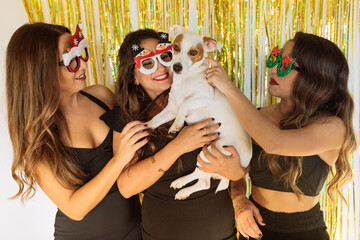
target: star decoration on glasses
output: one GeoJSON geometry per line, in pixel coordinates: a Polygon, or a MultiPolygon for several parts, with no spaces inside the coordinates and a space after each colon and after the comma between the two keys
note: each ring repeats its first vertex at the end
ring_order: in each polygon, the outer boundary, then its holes
{"type": "Polygon", "coordinates": [[[284,67],[286,68],[293,62],[293,58],[289,57],[289,55],[286,55],[282,61],[282,65],[286,66],[284,67]]]}
{"type": "Polygon", "coordinates": [[[135,51],[139,50],[139,46],[137,44],[133,44],[132,46],[132,50],[135,51]]]}
{"type": "Polygon", "coordinates": [[[275,46],[272,50],[271,55],[277,57],[280,52],[281,54],[281,49],[279,49],[276,47],[275,46]]]}

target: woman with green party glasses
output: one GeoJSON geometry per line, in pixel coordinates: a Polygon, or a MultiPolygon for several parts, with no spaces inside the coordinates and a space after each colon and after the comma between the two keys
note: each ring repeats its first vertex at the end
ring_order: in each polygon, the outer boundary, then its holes
{"type": "MultiPolygon", "coordinates": [[[[337,46],[329,40],[310,34],[298,32],[293,39],[286,42],[282,49],[274,48],[269,56],[267,65],[270,69],[270,80],[268,90],[271,95],[280,98],[279,103],[257,109],[251,103],[233,84],[223,67],[217,62],[211,59],[206,60],[214,66],[206,72],[208,83],[216,87],[228,97],[241,122],[253,139],[253,157],[251,161],[250,177],[252,185],[250,200],[245,196],[246,188],[233,190],[231,194],[233,199],[237,224],[242,239],[312,239],[316,240],[329,239],[322,213],[319,204],[319,195],[330,170],[334,176],[326,187],[330,197],[352,178],[352,170],[348,161],[356,146],[352,124],[353,102],[347,88],[348,75],[349,71],[347,62],[343,54],[337,46]]],[[[219,157],[208,164],[200,162],[203,171],[212,172],[222,171],[226,168],[219,157]]]]}

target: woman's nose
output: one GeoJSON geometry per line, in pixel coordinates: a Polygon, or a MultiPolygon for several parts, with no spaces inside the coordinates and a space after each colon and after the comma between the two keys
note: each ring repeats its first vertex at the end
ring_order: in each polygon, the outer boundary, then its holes
{"type": "Polygon", "coordinates": [[[79,58],[80,62],[80,68],[84,69],[88,68],[87,67],[86,61],[85,61],[81,58],[79,58]]]}
{"type": "Polygon", "coordinates": [[[157,70],[160,71],[161,70],[162,71],[166,68],[163,64],[162,65],[158,59],[157,58],[158,63],[158,67],[157,70]]]}

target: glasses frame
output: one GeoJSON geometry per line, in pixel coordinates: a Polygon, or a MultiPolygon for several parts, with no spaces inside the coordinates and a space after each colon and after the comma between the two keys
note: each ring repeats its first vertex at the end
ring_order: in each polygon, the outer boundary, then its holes
{"type": "MultiPolygon", "coordinates": [[[[271,53],[269,56],[266,64],[268,68],[272,68],[277,65],[278,65],[277,70],[277,75],[281,77],[283,77],[287,75],[293,69],[299,72],[300,72],[300,68],[299,67],[294,65],[296,58],[293,58],[293,60],[286,69],[285,71],[281,71],[281,69],[283,65],[282,61],[286,59],[285,58],[286,56],[282,57],[283,49],[282,47],[280,53],[277,54],[276,59],[272,64],[271,61],[271,53]]],[[[288,55],[291,59],[291,54],[288,55]]],[[[277,47],[274,48],[278,49],[277,47]]],[[[273,49],[272,52],[274,49],[273,47],[273,49]]]]}
{"type": "MultiPolygon", "coordinates": [[[[80,59],[81,59],[85,62],[87,62],[89,58],[89,56],[87,48],[84,48],[87,57],[85,59],[81,56],[77,56],[73,58],[70,62],[71,62],[74,58],[77,64],[77,67],[74,69],[73,70],[70,66],[70,64],[67,66],[65,67],[67,68],[69,72],[77,72],[79,70],[80,66],[80,59]]],[[[59,68],[61,66],[65,66],[64,62],[63,60],[58,63],[59,68]]]]}
{"type": "Polygon", "coordinates": [[[173,59],[173,54],[172,50],[167,50],[165,51],[157,51],[155,55],[154,52],[152,55],[150,52],[151,57],[145,58],[140,61],[140,68],[136,67],[136,65],[135,64],[135,68],[138,68],[141,73],[146,74],[150,74],[155,73],[158,67],[158,61],[164,66],[170,66],[172,61],[166,62],[162,60],[161,55],[167,52],[171,52],[171,54],[173,59]],[[144,61],[151,59],[154,61],[154,66],[150,69],[146,69],[142,64],[143,60],[144,61]]]}

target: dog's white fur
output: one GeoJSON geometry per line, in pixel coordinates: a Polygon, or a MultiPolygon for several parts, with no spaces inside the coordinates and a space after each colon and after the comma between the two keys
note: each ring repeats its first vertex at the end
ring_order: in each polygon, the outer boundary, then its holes
{"type": "MultiPolygon", "coordinates": [[[[174,55],[171,67],[174,71],[174,65],[182,65],[182,71],[177,74],[175,70],[173,81],[169,95],[168,105],[157,115],[147,123],[150,128],[155,128],[175,118],[174,122],[168,132],[178,132],[183,126],[185,121],[190,125],[200,122],[211,117],[222,124],[217,131],[221,133],[215,144],[219,151],[226,155],[230,155],[230,153],[224,150],[222,146],[229,145],[233,145],[239,154],[241,160],[241,164],[244,168],[249,164],[252,153],[252,149],[251,138],[242,126],[230,104],[225,96],[215,88],[209,85],[205,77],[205,70],[209,68],[208,64],[204,60],[208,52],[212,51],[216,48],[220,50],[221,45],[211,38],[201,38],[198,34],[188,31],[183,31],[181,27],[176,25],[171,28],[170,34],[176,42],[176,36],[182,35],[181,50],[179,53],[174,55]],[[188,52],[191,47],[198,46],[199,42],[204,49],[204,56],[200,61],[193,63],[189,58],[188,52]]],[[[210,188],[210,179],[212,178],[221,180],[215,192],[227,189],[229,184],[229,180],[217,174],[206,173],[196,168],[194,172],[190,174],[177,179],[171,183],[171,187],[175,189],[181,188],[188,183],[198,178],[198,182],[191,186],[182,189],[176,194],[175,199],[184,199],[194,192],[210,188]]],[[[200,156],[205,162],[209,162],[201,151],[200,156]]],[[[211,154],[211,147],[208,148],[211,154]]]]}

